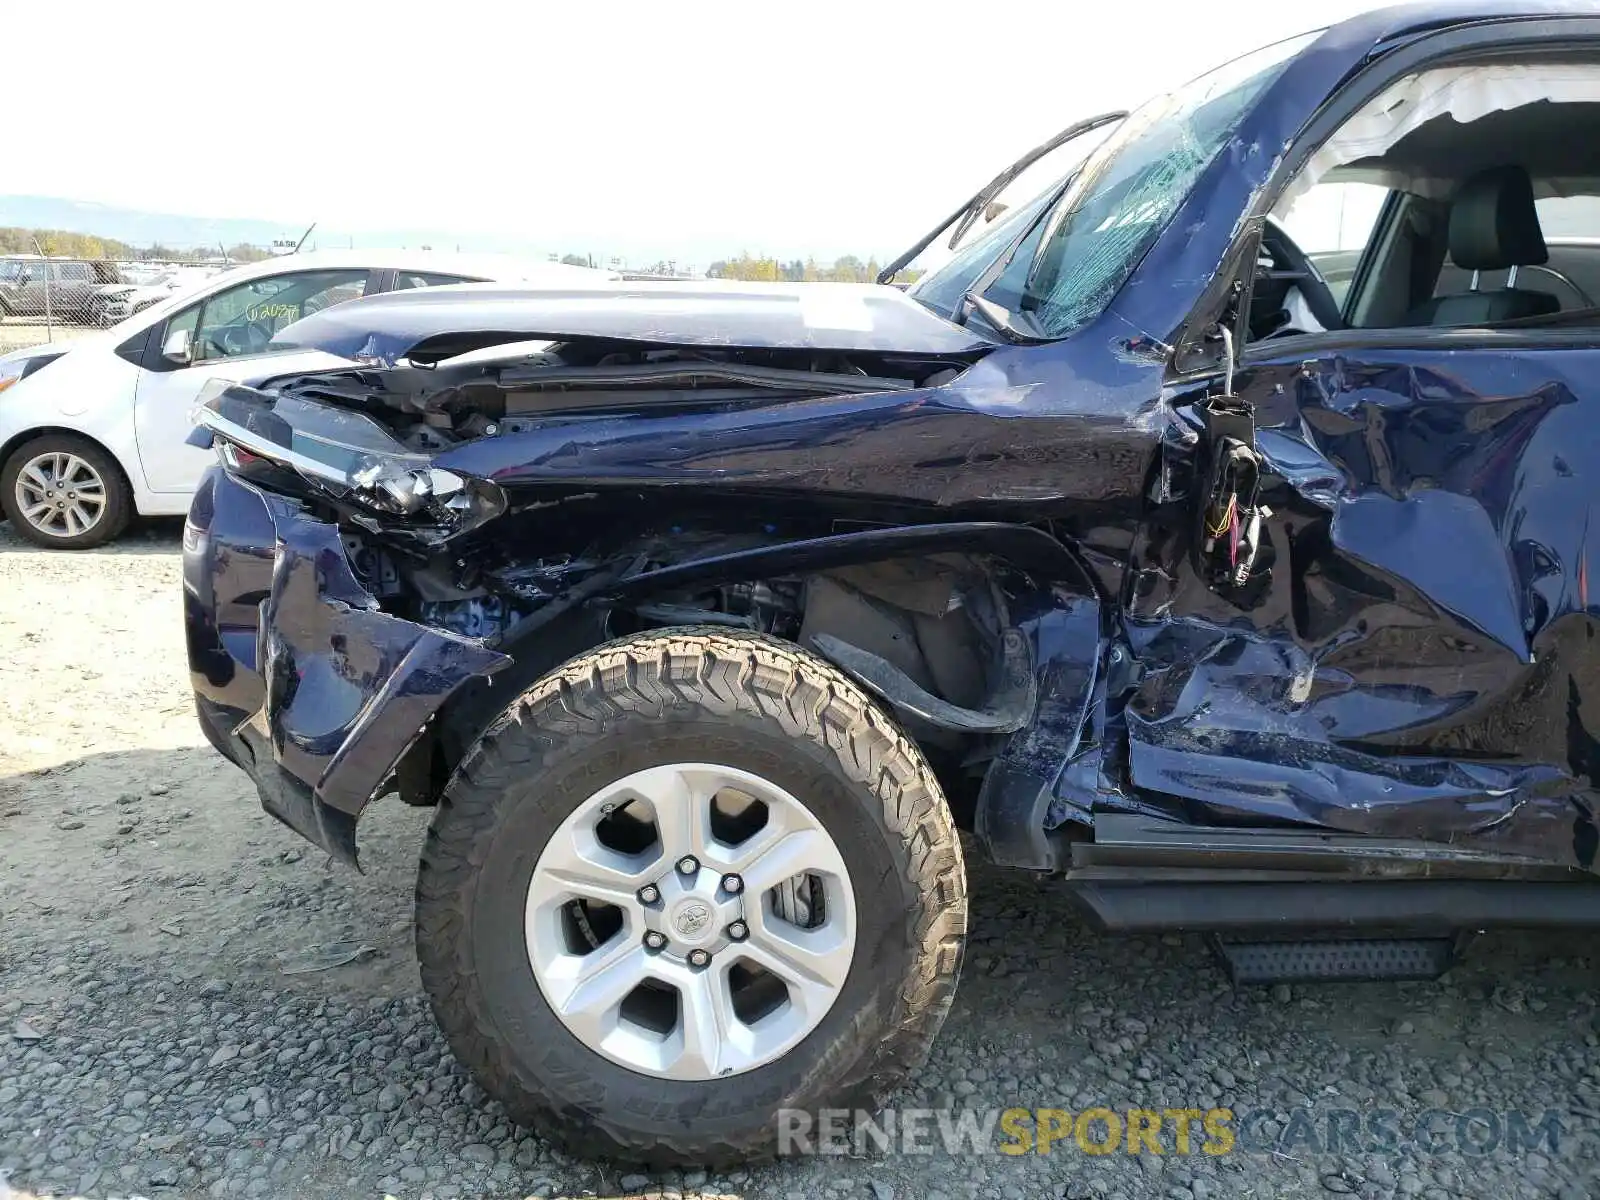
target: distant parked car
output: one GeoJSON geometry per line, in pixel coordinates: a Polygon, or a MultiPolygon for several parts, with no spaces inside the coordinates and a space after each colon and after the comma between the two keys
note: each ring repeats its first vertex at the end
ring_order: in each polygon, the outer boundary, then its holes
{"type": "Polygon", "coordinates": [[[101,287],[122,283],[123,279],[115,262],[37,257],[6,260],[7,270],[0,274],[0,315],[51,315],[64,321],[90,322],[97,308],[96,297],[101,287]]]}
{"type": "MultiPolygon", "coordinates": [[[[243,266],[161,300],[108,331],[0,355],[0,509],[18,533],[41,546],[87,548],[116,537],[132,515],[181,515],[213,455],[187,444],[191,410],[205,382],[215,377],[237,379],[261,372],[266,354],[287,373],[348,366],[350,361],[321,351],[282,350],[268,345],[274,333],[302,317],[348,300],[381,292],[465,282],[531,282],[560,286],[616,279],[614,272],[500,257],[438,254],[426,251],[342,250],[291,255],[243,266]]],[[[38,279],[39,260],[21,262],[19,275],[38,279]]],[[[0,292],[21,293],[27,287],[13,278],[0,292]]]]}
{"type": "Polygon", "coordinates": [[[165,265],[159,272],[151,273],[142,279],[134,279],[131,272],[125,268],[122,273],[127,282],[102,286],[97,289],[89,314],[90,322],[105,327],[114,325],[134,314],[172,297],[175,293],[186,292],[199,287],[224,267],[165,265]]]}

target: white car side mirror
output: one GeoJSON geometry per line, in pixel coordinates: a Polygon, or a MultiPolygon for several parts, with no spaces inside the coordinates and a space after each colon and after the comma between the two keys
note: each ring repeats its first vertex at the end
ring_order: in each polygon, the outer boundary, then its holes
{"type": "Polygon", "coordinates": [[[162,357],[170,363],[186,366],[192,364],[193,356],[190,331],[185,328],[177,328],[169,332],[162,346],[162,357]]]}

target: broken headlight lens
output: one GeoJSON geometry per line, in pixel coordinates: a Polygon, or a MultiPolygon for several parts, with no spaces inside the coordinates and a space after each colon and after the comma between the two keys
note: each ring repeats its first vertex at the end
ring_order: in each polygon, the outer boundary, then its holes
{"type": "Polygon", "coordinates": [[[442,521],[465,529],[504,511],[504,496],[494,484],[433,467],[431,456],[408,449],[384,426],[366,414],[285,394],[276,394],[217,379],[206,386],[194,415],[195,423],[213,433],[225,464],[237,469],[249,455],[289,469],[340,498],[383,513],[442,521]]]}

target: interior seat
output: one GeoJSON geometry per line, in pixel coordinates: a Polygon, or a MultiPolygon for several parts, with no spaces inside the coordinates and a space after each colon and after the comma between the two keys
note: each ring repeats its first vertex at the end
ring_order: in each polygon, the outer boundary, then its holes
{"type": "Polygon", "coordinates": [[[1516,288],[1517,268],[1547,263],[1548,253],[1537,214],[1531,181],[1525,169],[1514,165],[1486,169],[1463,184],[1452,202],[1448,229],[1450,258],[1457,267],[1473,272],[1473,288],[1467,292],[1434,297],[1408,314],[1406,324],[1442,327],[1473,326],[1521,318],[1548,315],[1560,312],[1560,300],[1552,293],[1516,288]],[[1476,289],[1478,272],[1507,270],[1506,287],[1484,291],[1476,289]]]}

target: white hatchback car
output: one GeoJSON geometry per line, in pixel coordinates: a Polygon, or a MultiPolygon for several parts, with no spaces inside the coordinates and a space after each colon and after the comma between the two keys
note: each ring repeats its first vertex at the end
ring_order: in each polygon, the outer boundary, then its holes
{"type": "Polygon", "coordinates": [[[0,508],[18,534],[48,548],[88,548],[118,536],[132,515],[182,515],[213,454],[188,445],[190,413],[204,384],[212,378],[242,379],[261,370],[260,355],[271,353],[284,373],[334,368],[346,362],[319,351],[269,350],[271,336],[293,321],[339,302],[386,291],[469,282],[523,282],[580,286],[618,278],[609,272],[554,263],[419,251],[347,250],[295,254],[239,267],[165,299],[104,332],[0,355],[0,508]]]}

